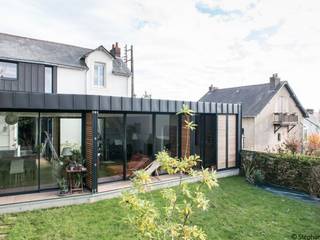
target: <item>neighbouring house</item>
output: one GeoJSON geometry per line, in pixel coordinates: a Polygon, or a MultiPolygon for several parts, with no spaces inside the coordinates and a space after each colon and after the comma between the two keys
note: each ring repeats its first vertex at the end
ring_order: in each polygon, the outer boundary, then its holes
{"type": "Polygon", "coordinates": [[[98,191],[101,183],[128,179],[133,171],[144,167],[151,162],[158,151],[167,149],[173,157],[191,153],[199,153],[203,159],[202,166],[213,167],[221,171],[226,169],[239,167],[241,142],[240,126],[241,122],[241,105],[209,102],[198,102],[136,98],[131,96],[130,71],[121,58],[121,50],[116,42],[109,51],[103,46],[92,49],[4,34],[0,34],[0,195],[34,192],[56,189],[59,178],[59,160],[82,162],[87,169],[85,181],[85,186],[94,193],[98,191]],[[197,131],[189,135],[183,126],[184,120],[175,113],[181,109],[184,103],[195,111],[194,119],[198,124],[197,131]]]}
{"type": "Polygon", "coordinates": [[[219,89],[211,86],[208,91],[199,101],[227,102],[228,103],[241,103],[243,108],[242,115],[242,125],[243,149],[259,151],[276,151],[288,138],[294,138],[302,141],[303,137],[303,125],[304,119],[308,114],[301,104],[287,81],[281,81],[277,74],[273,74],[269,83],[229,88],[219,89]]]}
{"type": "Polygon", "coordinates": [[[312,109],[307,109],[308,114],[308,118],[305,118],[303,124],[304,128],[304,132],[303,137],[305,145],[306,144],[310,135],[316,134],[320,134],[320,112],[316,112],[312,109]]]}

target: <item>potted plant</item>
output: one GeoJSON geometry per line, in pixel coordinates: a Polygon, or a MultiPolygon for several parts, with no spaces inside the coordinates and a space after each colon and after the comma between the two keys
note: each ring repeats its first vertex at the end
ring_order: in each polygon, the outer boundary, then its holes
{"type": "Polygon", "coordinates": [[[67,182],[65,178],[63,177],[59,179],[58,180],[58,186],[60,190],[59,195],[62,196],[68,194],[69,191],[67,182]]]}

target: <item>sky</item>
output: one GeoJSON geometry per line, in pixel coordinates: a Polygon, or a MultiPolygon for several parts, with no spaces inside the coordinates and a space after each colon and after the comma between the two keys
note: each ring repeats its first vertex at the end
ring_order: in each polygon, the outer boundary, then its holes
{"type": "Polygon", "coordinates": [[[77,0],[57,0],[53,1],[37,0],[22,1],[14,0],[0,0],[0,32],[59,42],[91,48],[103,45],[109,50],[113,42],[119,42],[121,48],[126,44],[134,46],[135,74],[135,87],[137,96],[141,97],[145,90],[154,98],[188,100],[197,100],[207,92],[209,85],[221,88],[255,84],[267,83],[272,73],[278,73],[279,77],[289,83],[305,108],[320,109],[320,1],[316,0],[163,0],[93,0],[89,1],[77,0]]]}

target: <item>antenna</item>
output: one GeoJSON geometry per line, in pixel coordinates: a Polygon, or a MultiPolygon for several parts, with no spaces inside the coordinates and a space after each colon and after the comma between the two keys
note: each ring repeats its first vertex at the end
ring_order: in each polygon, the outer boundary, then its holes
{"type": "Polygon", "coordinates": [[[130,48],[129,50],[126,44],[125,47],[124,61],[127,67],[128,64],[126,63],[130,62],[131,79],[131,97],[135,97],[134,88],[134,64],[133,49],[133,45],[130,46],[130,48]],[[130,52],[130,59],[128,59],[128,52],[130,52]]]}

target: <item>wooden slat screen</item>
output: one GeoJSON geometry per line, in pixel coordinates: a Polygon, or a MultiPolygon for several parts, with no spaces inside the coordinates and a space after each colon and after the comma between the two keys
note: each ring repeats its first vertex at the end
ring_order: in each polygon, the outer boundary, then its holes
{"type": "MultiPolygon", "coordinates": [[[[186,129],[185,126],[185,117],[182,117],[181,120],[182,121],[181,126],[181,156],[184,157],[185,155],[189,156],[190,154],[190,138],[189,129],[186,129]]],[[[188,118],[187,120],[189,120],[188,118]]]]}
{"type": "Polygon", "coordinates": [[[226,115],[218,115],[217,120],[217,126],[218,124],[217,131],[218,131],[217,148],[218,153],[217,156],[218,156],[217,163],[217,168],[220,169],[226,168],[226,115]]]}
{"type": "Polygon", "coordinates": [[[85,133],[86,155],[86,165],[87,169],[86,180],[86,186],[90,189],[94,188],[93,187],[93,126],[92,122],[93,118],[92,113],[86,113],[85,133]]]}
{"type": "Polygon", "coordinates": [[[236,165],[236,115],[229,115],[228,118],[228,168],[237,166],[236,165]]]}

